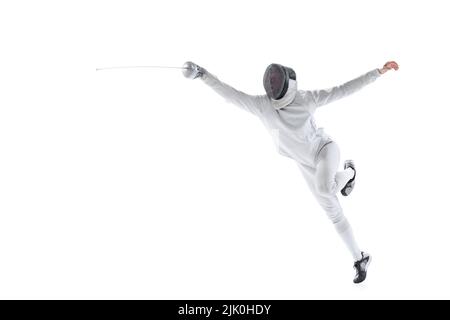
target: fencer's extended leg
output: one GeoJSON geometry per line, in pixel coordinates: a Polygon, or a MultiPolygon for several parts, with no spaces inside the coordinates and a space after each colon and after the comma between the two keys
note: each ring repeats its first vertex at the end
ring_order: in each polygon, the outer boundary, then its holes
{"type": "Polygon", "coordinates": [[[336,230],[352,255],[354,261],[361,260],[361,252],[357,243],[354,237],[352,229],[348,221],[344,215],[340,204],[336,194],[318,192],[316,180],[317,174],[317,168],[314,168],[300,164],[299,167],[310,189],[322,208],[323,208],[327,215],[334,225],[336,230]]]}

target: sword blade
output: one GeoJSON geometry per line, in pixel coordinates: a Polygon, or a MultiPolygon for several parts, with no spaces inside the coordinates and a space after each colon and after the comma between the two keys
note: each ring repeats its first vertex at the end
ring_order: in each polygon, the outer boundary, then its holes
{"type": "Polygon", "coordinates": [[[167,66],[115,66],[113,67],[108,67],[96,68],[96,71],[110,70],[121,69],[130,69],[147,68],[151,68],[170,69],[188,69],[185,67],[167,66]]]}

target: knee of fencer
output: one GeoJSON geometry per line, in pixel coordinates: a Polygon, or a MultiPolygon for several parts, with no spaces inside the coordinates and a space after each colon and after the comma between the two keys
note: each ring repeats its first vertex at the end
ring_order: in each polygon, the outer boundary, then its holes
{"type": "Polygon", "coordinates": [[[324,208],[330,221],[334,224],[338,224],[345,220],[345,217],[341,209],[332,207],[334,208],[328,207],[330,208],[324,208]]]}
{"type": "Polygon", "coordinates": [[[345,232],[349,227],[350,226],[347,219],[346,220],[345,216],[341,213],[331,218],[330,216],[330,218],[334,225],[336,229],[339,233],[345,232]]]}
{"type": "Polygon", "coordinates": [[[329,214],[328,216],[332,223],[335,224],[339,224],[343,219],[341,214],[339,213],[335,213],[333,214],[329,214]]]}
{"type": "Polygon", "coordinates": [[[317,191],[319,194],[329,196],[327,195],[332,195],[334,192],[332,183],[320,182],[321,183],[317,183],[316,187],[317,191]]]}

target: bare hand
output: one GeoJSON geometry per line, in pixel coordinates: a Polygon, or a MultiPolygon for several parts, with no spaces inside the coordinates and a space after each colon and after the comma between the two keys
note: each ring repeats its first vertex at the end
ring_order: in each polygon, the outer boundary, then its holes
{"type": "Polygon", "coordinates": [[[396,72],[399,68],[398,64],[394,61],[390,61],[386,63],[385,63],[383,67],[384,68],[378,69],[378,70],[380,74],[384,74],[385,73],[389,70],[394,69],[396,72]]]}

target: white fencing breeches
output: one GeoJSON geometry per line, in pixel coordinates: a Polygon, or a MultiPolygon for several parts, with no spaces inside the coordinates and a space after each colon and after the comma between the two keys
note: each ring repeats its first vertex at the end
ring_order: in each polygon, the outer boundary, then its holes
{"type": "Polygon", "coordinates": [[[311,191],[334,225],[338,233],[350,251],[355,261],[361,259],[361,252],[354,238],[351,226],[344,215],[338,199],[336,193],[340,191],[354,175],[353,169],[348,169],[338,172],[338,168],[340,159],[340,154],[338,146],[335,142],[330,142],[321,149],[317,157],[316,167],[312,167],[301,164],[298,165],[304,176],[311,191]]]}

